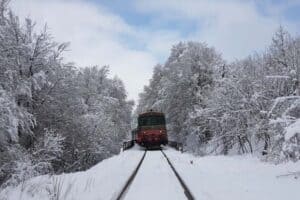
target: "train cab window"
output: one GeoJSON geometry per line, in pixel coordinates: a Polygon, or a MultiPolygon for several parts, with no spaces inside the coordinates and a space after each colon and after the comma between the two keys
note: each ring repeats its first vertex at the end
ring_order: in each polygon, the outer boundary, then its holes
{"type": "Polygon", "coordinates": [[[143,116],[145,117],[140,117],[138,121],[138,125],[141,126],[148,126],[161,125],[165,125],[165,120],[164,116],[143,116]]]}

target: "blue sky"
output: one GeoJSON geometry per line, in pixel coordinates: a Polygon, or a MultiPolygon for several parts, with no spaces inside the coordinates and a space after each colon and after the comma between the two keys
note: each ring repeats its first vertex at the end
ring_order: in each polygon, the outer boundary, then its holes
{"type": "Polygon", "coordinates": [[[67,41],[71,42],[70,51],[65,54],[66,60],[75,62],[78,66],[103,65],[109,65],[112,76],[117,75],[123,80],[130,99],[138,100],[138,94],[151,77],[153,66],[166,60],[173,45],[181,41],[195,41],[206,42],[209,46],[213,46],[222,54],[224,59],[230,61],[242,58],[256,51],[263,51],[271,41],[272,35],[281,24],[293,35],[300,35],[300,0],[247,0],[125,0],[11,0],[11,6],[14,12],[22,18],[30,16],[37,24],[37,28],[41,28],[46,22],[56,41],[62,42],[67,41]]]}
{"type": "MultiPolygon", "coordinates": [[[[86,0],[93,3],[96,5],[104,6],[112,12],[117,13],[125,19],[129,23],[135,26],[145,27],[146,26],[153,26],[157,28],[178,29],[184,34],[186,33],[195,31],[195,26],[197,26],[197,21],[188,20],[182,19],[178,21],[173,20],[169,20],[163,21],[158,22],[160,18],[156,12],[151,13],[147,13],[139,12],[136,8],[136,1],[130,0],[126,0],[126,6],[124,6],[124,0],[86,0]]],[[[267,16],[272,16],[272,9],[274,13],[277,8],[277,16],[279,20],[299,22],[300,18],[300,1],[271,0],[263,1],[258,0],[254,1],[247,1],[249,2],[253,2],[255,5],[259,14],[267,16]]]]}

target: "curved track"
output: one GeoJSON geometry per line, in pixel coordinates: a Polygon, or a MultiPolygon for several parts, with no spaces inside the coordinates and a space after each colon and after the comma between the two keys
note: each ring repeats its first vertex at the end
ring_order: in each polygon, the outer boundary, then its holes
{"type": "MultiPolygon", "coordinates": [[[[136,181],[134,181],[136,176],[140,169],[146,155],[147,151],[146,150],[142,157],[137,166],[131,175],[126,182],[126,183],[117,197],[116,200],[136,198],[132,195],[140,193],[136,191],[134,189],[143,191],[143,188],[140,188],[136,187],[139,181],[141,185],[141,179],[143,183],[143,187],[146,187],[147,177],[143,176],[144,174],[141,172],[145,172],[145,170],[150,173],[149,171],[153,168],[150,158],[153,158],[154,155],[158,156],[159,155],[157,151],[155,152],[150,153],[142,167],[143,168],[139,174],[136,181]]],[[[180,187],[181,187],[184,193],[184,195],[181,192],[182,196],[182,197],[178,198],[181,199],[185,197],[189,200],[194,200],[194,198],[192,194],[180,176],[163,150],[161,150],[162,155],[164,156],[160,156],[160,160],[155,164],[160,163],[159,166],[164,166],[165,171],[164,173],[170,174],[174,173],[176,177],[170,179],[168,183],[168,187],[169,186],[173,185],[172,182],[177,185],[176,190],[181,190],[180,187]],[[168,164],[161,163],[162,160],[166,160],[168,164]],[[173,170],[168,172],[168,167],[166,166],[168,166],[173,170]],[[175,183],[174,183],[177,179],[179,183],[175,183]]],[[[154,159],[153,162],[155,162],[154,159]]],[[[163,179],[160,180],[163,181],[163,179]]],[[[143,194],[146,195],[148,194],[143,194]]]]}

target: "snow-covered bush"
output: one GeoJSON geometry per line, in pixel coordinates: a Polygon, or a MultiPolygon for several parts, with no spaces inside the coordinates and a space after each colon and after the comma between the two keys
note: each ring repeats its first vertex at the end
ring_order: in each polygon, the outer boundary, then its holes
{"type": "Polygon", "coordinates": [[[292,160],[296,161],[300,159],[299,154],[300,145],[298,131],[299,133],[299,121],[300,117],[298,112],[300,108],[300,96],[288,96],[286,97],[279,97],[275,99],[272,107],[269,113],[270,118],[268,134],[270,135],[271,144],[268,157],[278,162],[286,160],[292,160]]]}
{"type": "Polygon", "coordinates": [[[3,186],[1,187],[11,186],[15,186],[21,182],[39,174],[34,168],[34,165],[32,161],[31,156],[24,148],[18,145],[16,146],[12,146],[7,148],[6,154],[7,158],[6,163],[4,163],[1,167],[1,171],[7,175],[3,186]]]}
{"type": "Polygon", "coordinates": [[[285,128],[284,134],[284,140],[282,148],[282,153],[283,151],[284,156],[295,161],[300,160],[300,119],[298,119],[293,123],[289,125],[289,126],[285,128]]]}
{"type": "Polygon", "coordinates": [[[39,140],[35,143],[33,149],[31,150],[31,154],[33,158],[34,166],[35,170],[41,174],[49,173],[53,173],[54,171],[53,167],[60,167],[58,166],[57,166],[61,161],[63,153],[63,145],[64,139],[60,134],[56,133],[52,130],[50,130],[46,129],[39,140]]]}

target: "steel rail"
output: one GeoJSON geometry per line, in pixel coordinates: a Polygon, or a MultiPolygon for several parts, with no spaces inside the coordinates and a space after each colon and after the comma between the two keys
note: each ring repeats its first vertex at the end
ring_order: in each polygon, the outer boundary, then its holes
{"type": "Polygon", "coordinates": [[[161,150],[162,154],[163,154],[172,170],[177,178],[181,185],[184,190],[184,193],[188,200],[195,200],[195,199],[191,192],[183,180],[180,176],[178,172],[177,172],[175,168],[168,157],[167,156],[163,150],[161,150]]]}
{"type": "Polygon", "coordinates": [[[117,197],[116,200],[120,200],[124,198],[126,193],[127,192],[135,177],[145,157],[147,151],[146,149],[142,157],[137,166],[126,182],[121,191],[117,197]]]}

